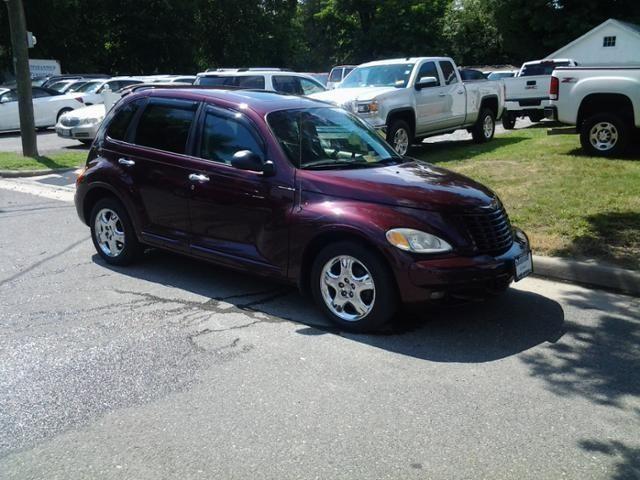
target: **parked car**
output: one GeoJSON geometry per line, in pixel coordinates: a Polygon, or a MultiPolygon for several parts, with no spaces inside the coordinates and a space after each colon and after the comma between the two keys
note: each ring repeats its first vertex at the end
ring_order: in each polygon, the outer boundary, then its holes
{"type": "Polygon", "coordinates": [[[583,150],[591,155],[612,156],[623,153],[630,139],[640,126],[640,67],[562,67],[554,70],[551,80],[549,93],[550,104],[545,110],[548,117],[566,124],[576,126],[575,132],[579,133],[583,150]]]}
{"type": "Polygon", "coordinates": [[[46,88],[49,88],[51,84],[59,81],[66,80],[92,79],[107,79],[111,76],[104,74],[61,74],[59,75],[50,75],[42,78],[45,79],[42,86],[46,88]]]}
{"type": "Polygon", "coordinates": [[[458,294],[493,295],[532,272],[531,255],[526,234],[512,227],[501,202],[491,190],[468,178],[423,162],[398,155],[371,127],[343,109],[305,98],[295,99],[269,92],[192,89],[146,89],[127,95],[108,113],[90,150],[85,168],[78,177],[75,203],[80,219],[88,225],[98,255],[108,264],[125,265],[134,261],[148,244],[242,271],[297,285],[311,294],[325,314],[342,328],[359,331],[372,330],[391,320],[400,303],[419,303],[458,294]]]}
{"type": "Polygon", "coordinates": [[[485,142],[493,138],[496,119],[501,117],[504,103],[504,93],[501,83],[486,80],[465,82],[461,79],[459,71],[452,59],[447,57],[418,57],[376,61],[361,65],[352,71],[346,79],[335,89],[312,95],[311,97],[341,106],[357,114],[374,127],[384,131],[387,139],[402,156],[406,154],[412,142],[431,136],[452,132],[458,129],[468,129],[476,142],[485,142]]]}
{"type": "Polygon", "coordinates": [[[328,81],[329,75],[329,73],[307,73],[307,75],[309,75],[315,79],[319,82],[324,86],[326,87],[328,81]]]}
{"type": "Polygon", "coordinates": [[[336,87],[351,71],[357,67],[356,65],[340,65],[332,68],[329,75],[326,85],[327,89],[332,89],[336,87]]]}
{"type": "MultiPolygon", "coordinates": [[[[62,94],[56,91],[40,87],[32,87],[34,120],[36,128],[43,128],[54,126],[60,116],[67,112],[82,106],[81,102],[72,96],[62,94]]],[[[12,131],[20,129],[20,123],[18,105],[18,97],[17,90],[13,89],[0,89],[0,131],[12,131]]]]}
{"type": "Polygon", "coordinates": [[[187,75],[183,76],[177,75],[170,75],[168,76],[154,79],[153,82],[160,83],[174,83],[189,84],[193,84],[197,77],[194,75],[187,75]]]}
{"type": "Polygon", "coordinates": [[[79,98],[81,98],[85,105],[92,105],[104,102],[101,94],[106,91],[115,92],[125,87],[130,85],[143,83],[143,80],[132,77],[114,77],[109,79],[105,79],[91,80],[86,83],[75,90],[74,94],[79,98]]]}
{"type": "Polygon", "coordinates": [[[104,103],[83,107],[61,114],[55,126],[56,132],[59,137],[76,139],[85,144],[90,144],[96,136],[99,127],[105,116],[105,112],[106,108],[104,103]]]}
{"type": "Polygon", "coordinates": [[[502,124],[505,129],[513,129],[518,117],[528,117],[533,122],[540,122],[544,117],[544,110],[549,104],[548,92],[551,79],[551,75],[555,68],[563,66],[573,66],[577,65],[573,59],[547,59],[527,62],[522,65],[516,77],[502,79],[505,85],[506,95],[505,107],[506,111],[502,118],[502,124]]]}
{"type": "Polygon", "coordinates": [[[498,80],[506,78],[512,78],[517,75],[518,70],[500,70],[496,71],[493,71],[488,74],[487,78],[490,80],[498,80]]]}
{"type": "Polygon", "coordinates": [[[216,86],[231,88],[264,90],[296,95],[308,95],[313,93],[325,91],[325,87],[312,77],[304,74],[282,70],[246,69],[240,69],[236,71],[219,71],[203,72],[198,74],[194,84],[207,87],[216,86]]]}

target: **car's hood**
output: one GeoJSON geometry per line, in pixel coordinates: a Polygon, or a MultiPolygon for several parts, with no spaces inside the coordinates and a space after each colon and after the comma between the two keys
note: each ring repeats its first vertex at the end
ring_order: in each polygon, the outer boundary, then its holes
{"type": "Polygon", "coordinates": [[[496,205],[496,196],[490,189],[464,176],[421,161],[412,161],[400,165],[376,168],[344,170],[325,170],[321,171],[299,170],[299,176],[302,190],[337,197],[382,204],[441,211],[451,211],[496,205]]]}
{"type": "Polygon", "coordinates": [[[72,111],[66,114],[67,116],[77,118],[97,118],[102,119],[105,115],[105,104],[96,104],[88,106],[72,110],[72,111]]]}
{"type": "Polygon", "coordinates": [[[353,101],[368,101],[388,92],[398,90],[394,87],[360,87],[356,88],[338,88],[309,95],[310,98],[329,102],[337,105],[341,105],[353,101]]]}

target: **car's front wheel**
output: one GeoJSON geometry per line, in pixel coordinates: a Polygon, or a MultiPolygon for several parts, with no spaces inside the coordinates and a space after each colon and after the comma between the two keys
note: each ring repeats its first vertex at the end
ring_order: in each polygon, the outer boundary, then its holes
{"type": "Polygon", "coordinates": [[[375,330],[391,320],[397,309],[397,296],[395,283],[392,275],[382,258],[373,251],[354,242],[338,242],[325,247],[316,257],[311,274],[311,288],[315,301],[332,322],[346,330],[360,332],[375,330]]]}
{"type": "Polygon", "coordinates": [[[413,133],[410,126],[406,121],[399,119],[392,121],[387,132],[387,141],[401,157],[406,155],[413,140],[413,133]]]}
{"type": "Polygon", "coordinates": [[[141,252],[142,247],[137,238],[129,216],[124,206],[116,198],[105,198],[98,201],[94,206],[91,213],[90,222],[91,236],[97,252],[107,263],[115,265],[127,265],[135,261],[141,252]]]}

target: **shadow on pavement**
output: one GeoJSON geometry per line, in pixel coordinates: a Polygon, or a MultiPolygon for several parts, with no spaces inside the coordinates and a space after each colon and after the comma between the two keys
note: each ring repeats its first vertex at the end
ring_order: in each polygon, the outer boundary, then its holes
{"type": "Polygon", "coordinates": [[[610,480],[628,480],[640,478],[640,448],[636,448],[630,447],[619,441],[612,440],[608,441],[592,440],[587,440],[579,443],[580,447],[591,455],[597,453],[612,457],[617,457],[618,461],[615,465],[615,471],[610,480]]]}
{"type": "MultiPolygon", "coordinates": [[[[453,362],[476,363],[487,362],[514,355],[546,342],[556,342],[564,333],[564,312],[558,303],[538,294],[512,289],[500,297],[489,301],[453,306],[428,307],[417,313],[400,313],[389,331],[376,334],[356,334],[341,332],[329,323],[318,311],[312,301],[304,297],[292,286],[275,284],[272,280],[246,275],[192,259],[151,249],[139,264],[125,268],[106,265],[97,255],[92,256],[94,262],[121,274],[185,290],[207,298],[231,304],[241,310],[263,313],[271,317],[270,322],[289,321],[301,324],[298,333],[311,336],[327,334],[336,334],[352,340],[397,353],[435,362],[453,362]]],[[[190,301],[188,307],[211,311],[210,300],[195,305],[190,301]]],[[[129,293],[145,295],[143,291],[129,293]]],[[[183,304],[185,300],[173,300],[183,304]]]]}

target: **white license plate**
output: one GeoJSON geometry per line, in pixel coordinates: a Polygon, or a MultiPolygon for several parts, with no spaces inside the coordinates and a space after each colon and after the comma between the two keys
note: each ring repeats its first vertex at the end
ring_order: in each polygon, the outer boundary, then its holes
{"type": "Polygon", "coordinates": [[[515,259],[515,280],[518,281],[524,278],[532,273],[533,269],[531,252],[528,252],[520,256],[515,259]]]}
{"type": "Polygon", "coordinates": [[[71,135],[71,131],[69,130],[61,130],[60,132],[62,137],[70,137],[71,135]]]}

